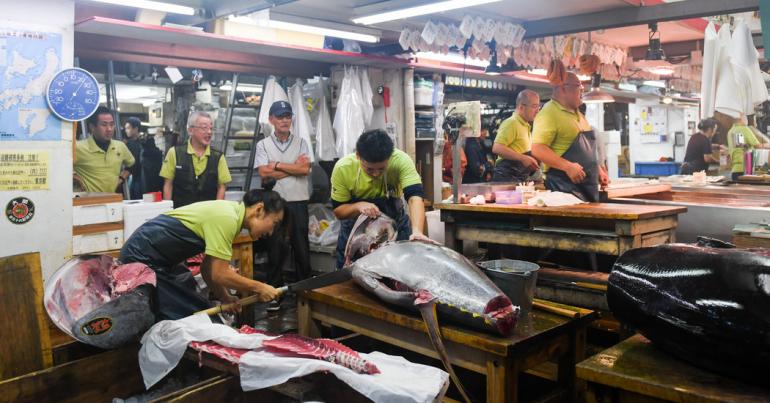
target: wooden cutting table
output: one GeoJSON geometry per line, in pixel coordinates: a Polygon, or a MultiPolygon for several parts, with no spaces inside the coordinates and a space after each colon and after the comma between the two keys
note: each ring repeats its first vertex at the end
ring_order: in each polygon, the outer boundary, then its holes
{"type": "Polygon", "coordinates": [[[636,335],[611,348],[585,360],[577,365],[577,377],[588,382],[587,402],[641,402],[664,401],[689,402],[765,402],[770,400],[770,389],[747,384],[697,368],[662,351],[653,346],[650,341],[641,335],[636,335]]]}
{"type": "Polygon", "coordinates": [[[677,224],[677,215],[687,211],[686,207],[676,206],[637,205],[608,203],[591,203],[562,207],[542,207],[523,205],[501,205],[439,204],[435,207],[441,210],[441,219],[445,224],[445,245],[458,251],[462,251],[462,241],[469,240],[529,247],[547,248],[570,251],[598,253],[617,256],[632,248],[656,245],[675,241],[675,231],[677,224]]]}
{"type": "MultiPolygon", "coordinates": [[[[548,396],[556,401],[574,401],[576,395],[574,367],[584,357],[586,328],[597,316],[593,311],[561,305],[561,314],[555,314],[534,308],[528,325],[520,321],[513,336],[505,338],[487,334],[450,324],[441,327],[442,335],[453,365],[486,375],[486,402],[516,402],[518,389],[518,374],[553,359],[558,361],[558,389],[548,396]]],[[[430,342],[425,325],[418,313],[396,310],[384,304],[350,281],[344,283],[301,293],[298,297],[299,334],[318,338],[320,334],[316,321],[334,325],[389,344],[433,358],[438,358],[430,342]]]]}

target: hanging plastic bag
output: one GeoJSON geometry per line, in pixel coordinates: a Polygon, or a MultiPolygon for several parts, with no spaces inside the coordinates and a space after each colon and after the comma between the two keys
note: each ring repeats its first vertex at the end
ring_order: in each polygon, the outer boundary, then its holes
{"type": "Polygon", "coordinates": [[[316,203],[308,204],[309,222],[309,242],[316,245],[327,246],[335,245],[340,231],[340,226],[339,222],[334,215],[332,210],[322,204],[316,203]]]}
{"type": "Polygon", "coordinates": [[[328,109],[326,98],[325,97],[319,100],[318,114],[316,122],[316,153],[320,161],[332,161],[338,157],[335,144],[334,131],[328,109]]]}
{"type": "Polygon", "coordinates": [[[270,75],[268,78],[263,89],[262,107],[260,109],[259,122],[262,127],[262,132],[266,137],[272,134],[274,130],[268,119],[270,106],[277,101],[284,101],[288,102],[289,100],[287,95],[283,88],[277,83],[275,76],[270,75]]]}
{"type": "Polygon", "coordinates": [[[290,98],[290,103],[292,106],[293,113],[292,132],[305,141],[308,147],[308,157],[311,163],[315,161],[315,154],[313,150],[313,143],[311,137],[313,137],[313,130],[310,117],[306,108],[303,95],[303,83],[301,79],[297,79],[295,83],[289,90],[290,98]]]}
{"type": "Polygon", "coordinates": [[[374,110],[373,101],[373,93],[371,84],[369,79],[367,66],[360,69],[360,83],[362,98],[362,106],[364,122],[367,127],[371,124],[374,110]]]}
{"type": "Polygon", "coordinates": [[[336,133],[336,145],[337,155],[341,157],[354,152],[357,139],[365,129],[365,125],[362,104],[360,85],[360,81],[354,68],[345,68],[345,73],[340,90],[340,94],[334,119],[333,127],[336,133]]]}

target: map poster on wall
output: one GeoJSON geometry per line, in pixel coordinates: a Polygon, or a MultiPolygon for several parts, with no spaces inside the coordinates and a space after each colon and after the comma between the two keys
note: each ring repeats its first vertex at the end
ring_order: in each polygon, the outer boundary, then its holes
{"type": "Polygon", "coordinates": [[[61,68],[62,34],[33,30],[4,20],[0,25],[0,141],[40,141],[61,140],[62,122],[49,111],[45,98],[48,83],[53,75],[61,68]]]}
{"type": "Polygon", "coordinates": [[[45,151],[10,150],[6,151],[0,151],[0,191],[21,190],[45,190],[49,189],[49,153],[45,151]]]}

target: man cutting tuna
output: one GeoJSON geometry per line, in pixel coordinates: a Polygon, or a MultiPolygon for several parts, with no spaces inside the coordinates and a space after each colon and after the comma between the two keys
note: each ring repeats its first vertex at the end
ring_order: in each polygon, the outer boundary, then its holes
{"type": "Polygon", "coordinates": [[[230,288],[246,293],[259,295],[259,300],[265,302],[272,300],[279,295],[279,291],[271,286],[239,275],[228,268],[232,254],[232,242],[242,229],[247,229],[254,240],[270,235],[283,219],[285,202],[277,192],[271,190],[275,180],[263,181],[263,189],[252,190],[245,194],[242,202],[219,200],[206,201],[190,204],[163,214],[145,223],[132,234],[121,250],[120,261],[124,264],[136,262],[146,264],[155,272],[157,281],[155,300],[156,320],[179,319],[210,307],[210,302],[196,293],[194,280],[189,270],[178,264],[204,251],[205,255],[201,268],[201,273],[210,290],[223,304],[236,302],[236,298],[229,293],[230,288]]]}
{"type": "Polygon", "coordinates": [[[404,151],[394,149],[393,142],[385,131],[378,129],[365,132],[357,140],[355,153],[343,157],[336,163],[331,176],[332,193],[331,197],[335,216],[342,221],[336,249],[336,269],[343,268],[346,245],[356,219],[361,215],[376,217],[383,213],[396,221],[397,240],[415,239],[430,241],[423,233],[425,214],[423,199],[424,193],[420,178],[413,162],[404,151]],[[408,203],[408,215],[404,209],[403,199],[408,203]]]}

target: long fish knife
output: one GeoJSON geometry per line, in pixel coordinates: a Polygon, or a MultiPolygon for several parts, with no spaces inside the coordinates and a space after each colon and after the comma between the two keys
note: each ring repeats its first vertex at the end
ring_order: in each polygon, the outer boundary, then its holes
{"type": "MultiPolygon", "coordinates": [[[[279,293],[279,297],[287,293],[315,289],[347,281],[352,278],[351,271],[347,269],[343,269],[323,274],[303,280],[278,288],[279,293]]],[[[217,314],[237,304],[243,306],[252,304],[258,301],[258,295],[252,295],[241,299],[235,303],[221,305],[197,312],[194,314],[205,314],[210,315],[217,314]]]]}

